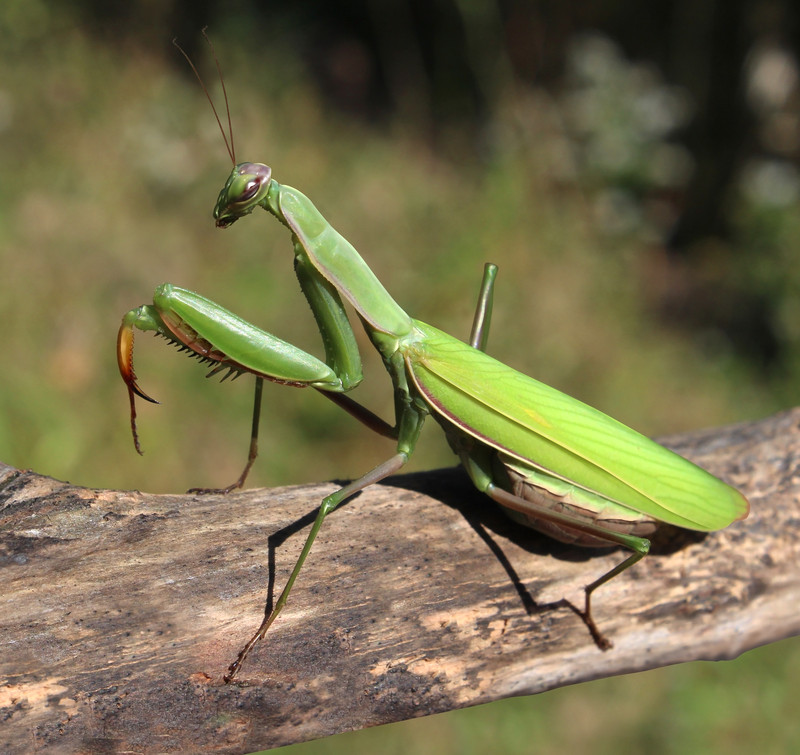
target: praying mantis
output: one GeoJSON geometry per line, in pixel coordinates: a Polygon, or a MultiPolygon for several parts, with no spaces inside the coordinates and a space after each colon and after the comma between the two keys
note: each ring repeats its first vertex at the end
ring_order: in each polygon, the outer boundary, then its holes
{"type": "Polygon", "coordinates": [[[288,581],[272,609],[223,677],[229,683],[281,612],[327,515],[355,493],[399,471],[412,454],[427,416],[437,421],[474,485],[518,522],[560,541],[586,547],[622,546],[632,552],[622,562],[585,586],[584,617],[600,647],[610,646],[593,623],[590,600],[596,589],[634,565],[649,552],[649,538],[660,522],[699,531],[715,531],[747,516],[750,507],[740,492],[687,460],[601,412],[498,361],[486,353],[497,267],[488,263],[485,267],[469,344],[408,315],[391,296],[353,246],[334,229],[304,194],[275,180],[265,163],[236,162],[231,135],[229,151],[234,167],[220,193],[213,213],[217,227],[226,228],[259,206],[275,217],[291,236],[296,276],[321,333],[325,356],[320,359],[259,328],[197,293],[166,283],[157,288],[152,303],[129,311],[122,320],[117,343],[118,365],[129,392],[132,432],[136,449],[141,452],[136,426],[135,397],[155,401],[140,389],[133,367],[133,330],[152,331],[212,367],[210,373],[254,374],[255,393],[250,450],[245,468],[236,483],[216,492],[226,493],[243,485],[256,456],[263,381],[315,389],[375,432],[394,441],[396,450],[384,462],[324,498],[288,581]],[[343,301],[351,304],[392,381],[394,396],[394,423],[388,423],[346,394],[362,381],[360,353],[343,301]]]}

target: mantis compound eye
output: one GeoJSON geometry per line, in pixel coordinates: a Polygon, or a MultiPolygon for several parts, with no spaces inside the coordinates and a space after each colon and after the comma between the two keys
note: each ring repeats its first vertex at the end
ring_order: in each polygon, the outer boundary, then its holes
{"type": "Polygon", "coordinates": [[[271,170],[268,166],[258,163],[243,163],[235,168],[230,180],[230,195],[229,202],[237,204],[241,204],[259,199],[269,186],[271,177],[271,170]]]}
{"type": "Polygon", "coordinates": [[[246,184],[242,191],[238,201],[247,201],[253,198],[258,192],[260,188],[261,182],[259,179],[253,179],[246,184]]]}

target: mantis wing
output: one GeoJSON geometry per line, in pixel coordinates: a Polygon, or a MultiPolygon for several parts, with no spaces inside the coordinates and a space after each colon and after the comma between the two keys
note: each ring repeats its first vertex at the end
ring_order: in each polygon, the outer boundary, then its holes
{"type": "Polygon", "coordinates": [[[405,355],[408,372],[426,402],[442,418],[483,443],[554,476],[570,482],[624,506],[670,524],[696,530],[709,531],[723,528],[748,514],[749,504],[739,492],[689,461],[599,411],[559,391],[521,373],[429,325],[413,321],[422,337],[405,355]]]}

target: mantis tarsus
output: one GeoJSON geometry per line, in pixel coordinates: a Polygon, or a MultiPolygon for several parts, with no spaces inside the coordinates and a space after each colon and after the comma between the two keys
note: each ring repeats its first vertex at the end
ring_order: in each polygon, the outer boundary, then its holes
{"type": "Polygon", "coordinates": [[[400,470],[414,450],[422,426],[429,413],[439,423],[475,486],[520,522],[561,541],[587,547],[625,546],[632,555],[585,587],[584,618],[601,646],[604,641],[591,616],[591,596],[597,588],[633,565],[649,552],[649,537],[660,522],[701,531],[718,530],[748,515],[748,503],[738,491],[681,457],[588,405],[518,372],[486,354],[496,266],[486,265],[469,345],[409,315],[394,300],[350,243],[327,222],[305,195],[272,179],[270,167],[259,163],[238,163],[229,147],[234,166],[213,210],[217,226],[224,228],[261,206],[291,232],[298,282],[311,307],[324,343],[324,361],[254,326],[198,294],[165,283],[155,291],[154,303],[129,311],[123,319],[118,338],[118,365],[129,390],[133,438],[139,450],[135,421],[135,395],[152,401],[138,386],[132,364],[133,328],[156,333],[214,367],[211,371],[251,372],[257,379],[249,460],[240,478],[221,493],[243,485],[257,451],[257,432],[263,380],[316,389],[375,431],[396,441],[396,453],[361,477],[324,498],[301,553],[274,607],[229,669],[224,681],[232,681],[252,647],[262,638],[281,611],[326,516],[348,497],[400,470]],[[359,350],[342,299],[352,304],[394,384],[394,424],[389,424],[345,394],[362,381],[359,350]]]}

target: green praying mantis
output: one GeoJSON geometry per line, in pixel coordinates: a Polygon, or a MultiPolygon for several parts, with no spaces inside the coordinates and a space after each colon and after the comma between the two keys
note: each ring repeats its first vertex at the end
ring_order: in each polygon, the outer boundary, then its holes
{"type": "Polygon", "coordinates": [[[250,452],[240,479],[218,493],[242,486],[255,459],[263,381],[316,389],[372,430],[396,442],[395,452],[385,461],[324,499],[300,554],[277,602],[227,671],[225,682],[232,681],[248,654],[280,614],[326,517],[350,496],[400,470],[412,454],[427,416],[435,418],[475,486],[517,521],[562,542],[588,547],[624,546],[632,554],[585,587],[584,619],[601,647],[609,646],[593,623],[590,601],[595,590],[642,559],[649,552],[649,538],[660,522],[700,531],[716,531],[748,516],[749,504],[737,490],[680,456],[590,406],[513,369],[486,354],[497,266],[489,264],[485,268],[469,344],[408,315],[395,301],[352,245],[330,225],[306,196],[297,190],[277,182],[265,163],[238,162],[220,124],[234,167],[221,191],[213,213],[217,226],[224,229],[261,206],[291,233],[296,275],[319,328],[325,351],[324,361],[262,330],[201,295],[167,283],[157,288],[153,302],[125,314],[118,335],[118,364],[129,391],[132,433],[137,450],[141,453],[136,427],[135,397],[155,401],[140,389],[133,368],[133,329],[154,332],[212,367],[209,375],[250,373],[256,377],[250,452]],[[353,306],[373,346],[378,350],[394,388],[394,423],[388,423],[347,395],[362,379],[360,353],[343,301],[353,306]]]}

